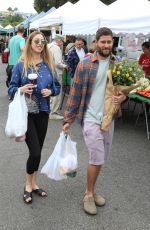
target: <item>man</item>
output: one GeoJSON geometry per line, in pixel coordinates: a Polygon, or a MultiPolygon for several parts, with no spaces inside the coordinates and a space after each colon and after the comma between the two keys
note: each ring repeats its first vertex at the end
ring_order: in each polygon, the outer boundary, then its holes
{"type": "Polygon", "coordinates": [[[61,85],[61,91],[59,95],[52,98],[51,99],[51,108],[50,119],[63,119],[63,116],[60,115],[60,108],[62,96],[62,75],[63,71],[66,67],[67,66],[63,63],[62,52],[61,48],[62,48],[64,40],[64,36],[60,35],[61,34],[56,34],[56,35],[53,42],[50,45],[49,43],[49,48],[53,56],[56,69],[56,70],[58,74],[58,80],[61,85]]]}
{"type": "MultiPolygon", "coordinates": [[[[112,31],[108,28],[105,27],[98,30],[96,34],[96,45],[97,49],[93,55],[91,55],[78,64],[74,77],[73,84],[67,101],[66,108],[64,115],[64,122],[62,130],[66,133],[68,133],[71,124],[77,116],[79,122],[83,128],[83,134],[84,138],[89,154],[89,163],[87,169],[87,185],[83,200],[85,212],[92,215],[97,214],[97,210],[96,206],[102,206],[105,204],[105,200],[101,195],[96,194],[95,190],[95,186],[97,178],[100,172],[105,161],[108,157],[112,141],[113,134],[113,130],[114,122],[111,123],[108,132],[101,131],[101,124],[103,117],[104,106],[105,96],[105,91],[107,84],[107,71],[109,67],[111,60],[111,55],[113,44],[113,36],[112,31]]],[[[125,99],[127,97],[120,92],[118,96],[112,96],[112,103],[121,104],[125,99]]]]}
{"type": "Polygon", "coordinates": [[[6,83],[8,87],[11,79],[12,71],[12,70],[14,66],[18,61],[18,60],[20,57],[22,52],[25,45],[25,39],[23,38],[24,30],[25,30],[23,26],[19,26],[18,29],[17,34],[10,39],[8,46],[9,50],[9,54],[8,65],[6,70],[7,74],[8,77],[6,83]]]}
{"type": "Polygon", "coordinates": [[[75,47],[73,47],[70,51],[69,53],[68,51],[67,59],[66,61],[68,69],[71,79],[73,79],[74,75],[77,65],[80,62],[78,61],[82,61],[85,56],[85,52],[83,48],[82,49],[83,45],[83,39],[79,37],[77,37],[75,41],[75,47]]]}

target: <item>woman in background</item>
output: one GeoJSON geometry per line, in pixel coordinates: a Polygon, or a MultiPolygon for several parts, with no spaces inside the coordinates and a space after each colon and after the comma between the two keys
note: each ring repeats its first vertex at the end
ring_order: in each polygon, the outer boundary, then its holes
{"type": "Polygon", "coordinates": [[[12,77],[8,91],[10,96],[14,96],[15,92],[20,88],[21,93],[25,94],[28,108],[28,126],[25,140],[29,150],[29,156],[26,165],[26,183],[25,183],[23,199],[26,204],[32,203],[32,194],[35,193],[42,197],[47,197],[47,192],[40,188],[37,184],[36,179],[41,157],[41,153],[47,130],[50,110],[50,96],[55,96],[59,94],[60,90],[60,85],[57,83],[55,83],[55,73],[52,58],[48,49],[46,39],[44,35],[40,32],[36,31],[31,33],[27,40],[25,47],[20,60],[16,65],[13,70],[12,77]],[[33,80],[31,77],[38,77],[33,80]]]}
{"type": "Polygon", "coordinates": [[[146,77],[150,79],[150,42],[146,41],[148,42],[144,42],[142,45],[142,48],[143,52],[139,58],[139,59],[138,61],[141,66],[142,66],[145,73],[146,77]]]}

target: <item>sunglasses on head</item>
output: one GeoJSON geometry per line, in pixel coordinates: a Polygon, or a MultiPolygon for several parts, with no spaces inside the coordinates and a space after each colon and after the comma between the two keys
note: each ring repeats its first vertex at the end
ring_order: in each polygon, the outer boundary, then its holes
{"type": "Polygon", "coordinates": [[[33,39],[32,42],[37,45],[40,44],[45,45],[47,43],[46,40],[42,39],[44,40],[40,39],[33,39]]]}

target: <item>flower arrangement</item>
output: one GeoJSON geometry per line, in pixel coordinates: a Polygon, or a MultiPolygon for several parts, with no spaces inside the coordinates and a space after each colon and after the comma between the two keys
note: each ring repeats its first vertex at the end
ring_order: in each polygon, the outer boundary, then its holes
{"type": "Polygon", "coordinates": [[[129,59],[125,59],[121,62],[115,62],[111,63],[110,67],[107,74],[108,76],[108,80],[106,88],[105,99],[104,109],[103,118],[101,126],[101,130],[106,131],[107,131],[112,120],[115,114],[117,114],[120,108],[120,104],[116,104],[112,102],[112,97],[113,95],[117,96],[121,93],[128,95],[131,91],[132,90],[140,86],[141,84],[141,79],[145,79],[145,77],[144,72],[140,66],[139,66],[137,61],[129,62],[129,59]]]}
{"type": "Polygon", "coordinates": [[[111,65],[110,69],[111,68],[113,84],[115,85],[119,85],[130,86],[136,83],[140,78],[144,78],[145,76],[144,71],[143,71],[141,66],[138,63],[138,61],[128,62],[130,61],[126,58],[121,62],[115,62],[111,65]]]}

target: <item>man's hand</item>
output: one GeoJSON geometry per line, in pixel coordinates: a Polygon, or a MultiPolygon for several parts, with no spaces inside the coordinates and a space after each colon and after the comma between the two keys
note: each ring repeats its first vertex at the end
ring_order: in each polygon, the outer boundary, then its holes
{"type": "Polygon", "coordinates": [[[67,134],[68,133],[70,128],[70,124],[69,123],[65,123],[62,128],[62,131],[67,134]]]}
{"type": "Polygon", "coordinates": [[[114,102],[114,104],[120,104],[124,101],[126,100],[126,95],[124,94],[120,91],[118,95],[117,96],[113,95],[112,98],[112,99],[114,102]]]}

